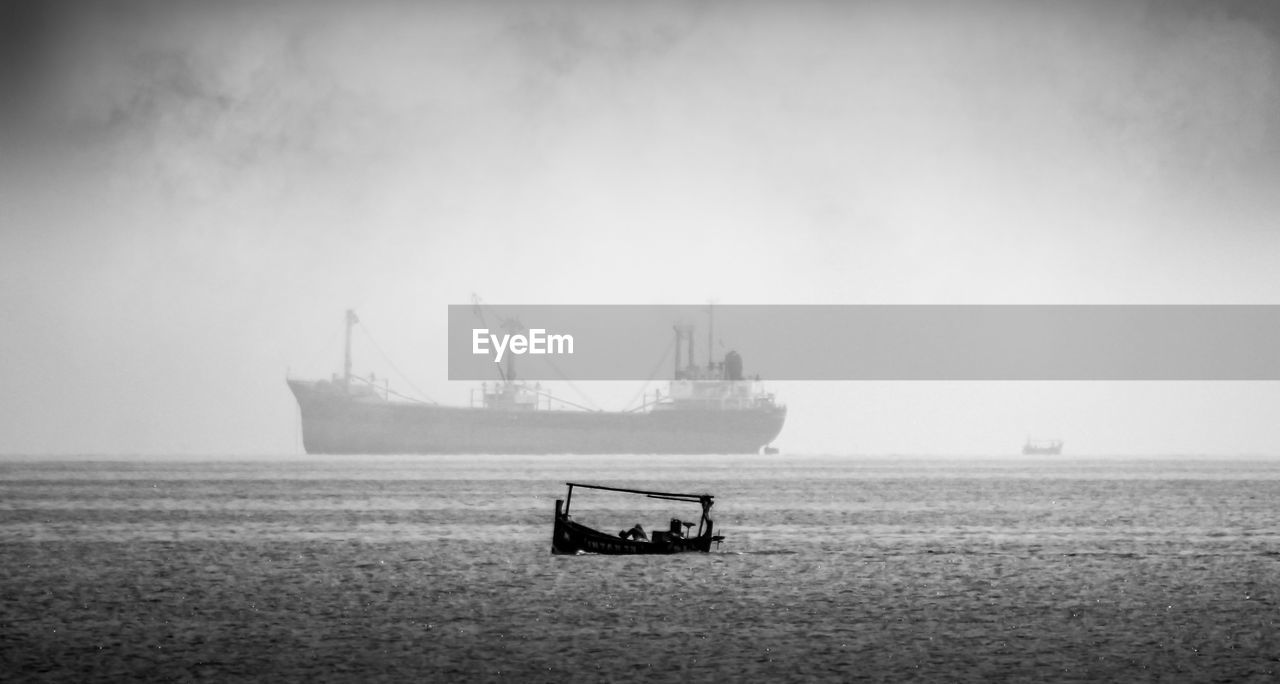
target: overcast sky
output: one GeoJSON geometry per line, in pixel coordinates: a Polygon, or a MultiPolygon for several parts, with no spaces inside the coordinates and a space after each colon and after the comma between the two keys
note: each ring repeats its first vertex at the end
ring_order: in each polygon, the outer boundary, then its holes
{"type": "MultiPolygon", "coordinates": [[[[1280,303],[1280,4],[1265,2],[991,0],[971,2],[360,2],[156,2],[9,3],[0,13],[0,364],[0,453],[300,454],[297,410],[284,376],[323,377],[341,368],[342,310],[358,309],[357,366],[446,403],[465,403],[471,384],[446,382],[445,305],[467,303],[473,291],[492,303],[700,303],[1280,303]]],[[[1027,435],[1064,438],[1077,453],[1280,453],[1280,390],[1272,383],[775,383],[791,414],[778,444],[786,450],[837,453],[991,453],[1015,451],[1027,435]]],[[[622,408],[637,386],[583,385],[605,408],[622,408]]]]}

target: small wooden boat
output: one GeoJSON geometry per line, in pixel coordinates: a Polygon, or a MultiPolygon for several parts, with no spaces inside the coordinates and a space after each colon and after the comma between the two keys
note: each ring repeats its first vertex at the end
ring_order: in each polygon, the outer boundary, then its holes
{"type": "Polygon", "coordinates": [[[719,543],[724,537],[713,534],[713,523],[709,516],[714,496],[707,494],[681,494],[630,489],[575,483],[566,483],[568,487],[566,498],[555,502],[552,554],[592,553],[620,555],[627,554],[668,554],[686,552],[708,552],[712,543],[719,543]],[[616,534],[605,533],[575,522],[569,512],[574,487],[643,495],[649,498],[696,503],[702,507],[696,535],[690,535],[694,523],[672,518],[666,530],[655,531],[647,536],[640,525],[616,534]]]}
{"type": "Polygon", "coordinates": [[[1025,455],[1061,455],[1063,447],[1063,441],[1058,439],[1048,440],[1034,441],[1028,438],[1023,447],[1022,452],[1025,455]]]}

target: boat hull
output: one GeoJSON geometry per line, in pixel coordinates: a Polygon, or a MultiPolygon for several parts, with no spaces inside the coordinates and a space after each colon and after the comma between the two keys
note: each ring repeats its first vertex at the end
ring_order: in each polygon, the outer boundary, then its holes
{"type": "Polygon", "coordinates": [[[735,410],[658,410],[636,413],[544,410],[511,411],[382,401],[374,398],[355,398],[334,390],[332,383],[292,380],[288,381],[300,408],[304,449],[310,454],[455,454],[478,453],[526,454],[650,454],[754,453],[777,437],[785,421],[786,408],[772,406],[735,410]]]}
{"type": "Polygon", "coordinates": [[[655,532],[651,541],[625,539],[619,536],[606,534],[572,521],[563,515],[558,515],[553,529],[552,554],[567,554],[590,553],[610,555],[662,555],[691,552],[708,552],[713,542],[719,540],[708,530],[701,536],[688,538],[676,537],[660,532],[655,532]]]}

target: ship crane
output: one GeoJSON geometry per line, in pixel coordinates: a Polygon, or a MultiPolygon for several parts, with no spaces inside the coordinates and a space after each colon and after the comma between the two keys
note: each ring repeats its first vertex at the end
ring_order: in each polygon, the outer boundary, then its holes
{"type": "MultiPolygon", "coordinates": [[[[500,329],[511,335],[527,333],[527,329],[518,319],[506,317],[499,318],[500,329]]],[[[506,370],[499,364],[498,369],[500,378],[504,384],[514,382],[516,378],[514,363],[514,354],[508,354],[506,361],[506,370]]],[[[472,293],[472,311],[486,328],[491,328],[484,314],[484,309],[489,308],[476,293],[472,293]]]]}
{"type": "Polygon", "coordinates": [[[380,387],[377,383],[378,378],[371,372],[368,378],[353,373],[352,335],[354,327],[361,322],[353,309],[346,309],[344,318],[345,330],[343,372],[339,385],[343,394],[358,394],[369,389],[381,393],[384,399],[394,396],[411,402],[437,404],[436,402],[419,389],[405,373],[399,369],[383,351],[365,326],[361,326],[365,339],[401,380],[420,396],[412,396],[392,390],[389,379],[384,376],[380,387]],[[362,384],[353,393],[352,385],[354,380],[362,384]]]}
{"type": "MultiPolygon", "coordinates": [[[[557,397],[541,388],[540,384],[530,387],[524,384],[516,385],[517,376],[514,365],[514,353],[506,356],[506,370],[500,364],[497,369],[501,380],[501,389],[494,392],[502,398],[490,397],[504,403],[510,401],[520,392],[528,392],[548,400],[548,407],[553,402],[584,411],[600,411],[600,408],[592,408],[557,397]]],[[[500,329],[511,335],[527,333],[527,329],[519,319],[502,316],[494,311],[494,317],[499,321],[500,329]]],[[[472,293],[472,309],[474,314],[486,328],[492,328],[485,314],[485,309],[493,310],[493,307],[483,301],[478,294],[472,293]]],[[[595,403],[578,387],[549,359],[543,361],[586,403],[591,404],[595,403]]]]}
{"type": "Polygon", "coordinates": [[[347,309],[345,313],[345,335],[344,358],[344,372],[342,382],[342,387],[344,392],[349,392],[352,375],[352,332],[353,328],[359,321],[353,309],[347,309]]]}

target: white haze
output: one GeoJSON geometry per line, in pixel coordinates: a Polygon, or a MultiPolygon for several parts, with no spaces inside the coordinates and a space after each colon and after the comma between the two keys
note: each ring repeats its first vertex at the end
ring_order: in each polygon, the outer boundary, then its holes
{"type": "MultiPolygon", "coordinates": [[[[1280,128],[1280,23],[1265,3],[993,2],[334,3],[70,3],[51,11],[46,44],[32,48],[23,107],[11,107],[0,148],[0,365],[0,453],[296,453],[299,448],[296,408],[284,375],[325,376],[341,367],[341,311],[354,306],[381,352],[357,335],[358,367],[447,403],[466,403],[470,385],[445,381],[444,308],[478,295],[500,303],[1277,303],[1280,128]]],[[[791,414],[778,444],[789,451],[989,453],[1015,450],[1025,436],[1062,437],[1076,453],[1257,453],[1277,450],[1275,383],[775,383],[791,414]]],[[[639,387],[580,383],[598,405],[620,409],[639,387]]]]}

